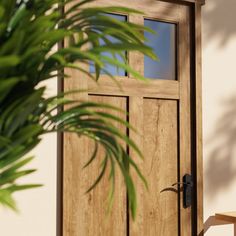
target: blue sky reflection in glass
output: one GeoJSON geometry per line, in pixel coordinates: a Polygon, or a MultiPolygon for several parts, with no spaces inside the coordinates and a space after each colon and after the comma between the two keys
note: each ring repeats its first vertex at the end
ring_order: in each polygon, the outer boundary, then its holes
{"type": "Polygon", "coordinates": [[[158,61],[153,60],[145,55],[144,60],[144,76],[151,79],[155,79],[174,80],[176,79],[176,25],[171,23],[167,23],[148,19],[144,19],[144,25],[150,28],[156,32],[156,35],[148,32],[143,33],[148,40],[145,45],[151,46],[159,59],[158,61]]]}
{"type": "MultiPolygon", "coordinates": [[[[108,64],[105,64],[104,69],[105,67],[105,70],[114,76],[126,76],[126,72],[125,70],[120,68],[118,70],[117,66],[108,64]]],[[[124,58],[122,58],[122,56],[116,53],[117,54],[113,54],[108,52],[103,52],[102,55],[112,58],[114,58],[121,62],[124,62],[124,58]]],[[[123,22],[127,21],[127,16],[120,15],[116,14],[104,14],[112,17],[114,17],[113,18],[123,22]]],[[[111,36],[107,36],[106,39],[110,41],[112,43],[119,43],[119,40],[111,36]]],[[[95,67],[93,63],[90,63],[90,73],[95,73],[95,67]]],[[[99,41],[101,45],[104,45],[104,40],[100,39],[100,41],[99,41]]],[[[102,70],[101,70],[101,74],[107,74],[102,70]]],[[[126,56],[126,52],[124,52],[123,55],[126,56]]]]}

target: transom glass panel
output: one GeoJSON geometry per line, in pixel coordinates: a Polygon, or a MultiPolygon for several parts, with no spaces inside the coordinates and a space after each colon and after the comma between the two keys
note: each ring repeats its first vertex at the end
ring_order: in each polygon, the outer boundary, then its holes
{"type": "MultiPolygon", "coordinates": [[[[101,74],[105,74],[105,70],[114,76],[126,76],[126,71],[122,69],[118,69],[115,65],[105,64],[104,66],[104,70],[101,70],[101,74]]],[[[105,56],[112,58],[114,58],[121,62],[125,62],[126,52],[123,52],[122,55],[115,53],[117,54],[113,54],[108,52],[103,52],[102,55],[105,56]]],[[[127,21],[127,17],[122,15],[112,14],[104,14],[110,16],[115,19],[123,22],[127,21]]],[[[106,39],[107,40],[111,42],[109,43],[119,43],[119,40],[115,39],[111,36],[107,36],[106,39]]],[[[90,63],[90,73],[95,73],[95,67],[93,63],[90,63]]],[[[100,39],[100,44],[103,45],[105,44],[104,40],[100,39]]]]}
{"type": "Polygon", "coordinates": [[[149,32],[145,32],[145,37],[149,40],[145,43],[149,46],[152,47],[159,59],[158,61],[153,60],[145,55],[144,60],[144,76],[151,79],[155,79],[174,80],[176,79],[176,25],[171,23],[167,23],[149,19],[145,19],[143,24],[151,29],[157,33],[155,34],[149,32]]]}

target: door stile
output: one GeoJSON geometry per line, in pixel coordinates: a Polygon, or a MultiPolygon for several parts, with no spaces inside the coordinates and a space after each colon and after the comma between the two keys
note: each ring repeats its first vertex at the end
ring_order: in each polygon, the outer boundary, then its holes
{"type": "MultiPolygon", "coordinates": [[[[80,213],[79,209],[84,209],[84,211],[88,211],[88,207],[86,203],[86,199],[84,194],[84,190],[88,187],[88,183],[87,176],[81,172],[81,168],[83,165],[85,160],[83,160],[82,156],[88,156],[88,151],[87,140],[85,139],[78,138],[76,134],[69,133],[65,133],[63,136],[64,143],[63,154],[63,236],[77,236],[77,232],[81,232],[82,235],[86,235],[87,232],[84,226],[86,220],[80,213]]],[[[70,78],[64,80],[64,91],[74,90],[76,88],[83,90],[88,90],[87,82],[87,78],[81,79],[85,76],[81,72],[74,70],[70,69],[66,69],[64,74],[68,74],[70,78]]],[[[88,95],[87,91],[82,93],[75,93],[69,96],[75,100],[79,100],[88,101],[88,95]]]]}
{"type": "Polygon", "coordinates": [[[195,138],[196,142],[196,158],[195,162],[196,176],[196,181],[197,185],[196,188],[197,194],[196,198],[197,212],[195,213],[197,221],[197,236],[203,236],[204,221],[203,216],[203,157],[202,149],[203,151],[202,128],[202,80],[201,76],[202,70],[202,58],[201,54],[202,52],[201,47],[202,49],[201,34],[201,3],[200,1],[195,4],[194,9],[195,20],[194,24],[195,40],[195,92],[196,126],[195,128],[196,130],[195,138]]]}
{"type": "MultiPolygon", "coordinates": [[[[178,75],[180,86],[179,114],[179,159],[180,161],[179,166],[179,170],[180,182],[182,182],[182,179],[185,174],[191,174],[191,129],[190,106],[190,43],[189,20],[189,11],[188,7],[184,6],[181,8],[182,12],[179,24],[179,30],[178,34],[179,38],[178,63],[178,75]]],[[[180,236],[188,236],[192,235],[191,213],[192,209],[191,207],[185,209],[183,206],[183,195],[181,192],[180,197],[180,236]]]]}
{"type": "MultiPolygon", "coordinates": [[[[142,153],[143,153],[143,127],[144,123],[143,118],[143,97],[131,96],[133,97],[129,97],[129,121],[131,125],[135,128],[135,132],[134,130],[130,130],[129,133],[131,139],[135,142],[142,153]]],[[[144,223],[145,225],[144,213],[145,209],[143,203],[142,205],[142,201],[145,195],[149,195],[143,183],[137,175],[133,170],[131,170],[132,176],[135,183],[137,196],[137,204],[138,206],[136,219],[137,220],[133,221],[130,216],[129,225],[129,235],[134,236],[139,236],[140,232],[144,232],[144,223]]],[[[143,174],[145,160],[144,160],[137,155],[137,153],[131,149],[129,153],[131,157],[136,163],[140,169],[140,170],[143,174]]]]}
{"type": "MultiPolygon", "coordinates": [[[[76,236],[80,229],[82,234],[87,234],[86,230],[83,226],[86,220],[85,218],[80,216],[79,208],[85,207],[85,212],[87,209],[86,203],[83,207],[83,203],[87,201],[86,200],[83,192],[88,183],[86,176],[82,173],[78,167],[82,167],[83,164],[82,155],[83,152],[83,156],[88,156],[87,140],[78,138],[77,134],[67,133],[63,133],[63,158],[62,163],[63,169],[63,188],[62,205],[63,217],[62,228],[63,236],[76,236]]],[[[63,91],[72,91],[76,89],[88,91],[88,79],[86,75],[80,71],[70,68],[66,68],[64,73],[70,76],[63,81],[63,91]]],[[[74,100],[79,100],[88,101],[88,92],[79,93],[74,93],[69,95],[70,98],[74,100]]],[[[87,70],[89,69],[88,64],[77,63],[78,65],[87,70]]],[[[72,3],[71,3],[66,6],[71,8],[72,3]]],[[[63,43],[68,44],[68,40],[63,43]]]]}

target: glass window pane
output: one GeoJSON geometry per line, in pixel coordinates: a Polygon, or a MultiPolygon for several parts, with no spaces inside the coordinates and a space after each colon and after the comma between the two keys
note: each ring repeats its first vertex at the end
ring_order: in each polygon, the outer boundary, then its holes
{"type": "MultiPolygon", "coordinates": [[[[104,69],[105,70],[111,74],[115,76],[126,76],[126,71],[122,69],[119,69],[115,66],[109,64],[105,64],[104,69]]],[[[115,57],[117,59],[121,62],[125,62],[123,57],[121,55],[117,54],[112,54],[108,52],[105,52],[101,54],[105,56],[107,56],[113,58],[115,57]]],[[[118,20],[123,22],[127,21],[127,17],[122,15],[110,14],[104,14],[110,16],[118,20]]],[[[117,43],[120,41],[111,36],[107,36],[106,38],[111,42],[113,43],[117,43]]],[[[90,73],[95,73],[95,67],[93,63],[91,63],[90,66],[90,73]]],[[[102,45],[106,44],[104,42],[104,40],[100,39],[100,44],[102,45]]],[[[105,71],[101,70],[101,74],[106,74],[105,71]]],[[[124,52],[123,55],[126,56],[126,52],[124,52]]]]}
{"type": "Polygon", "coordinates": [[[146,56],[145,55],[144,62],[144,76],[148,78],[155,79],[176,80],[176,25],[174,24],[156,21],[154,20],[144,19],[144,25],[150,28],[156,32],[156,34],[148,33],[150,32],[145,32],[145,37],[149,40],[145,43],[149,46],[152,47],[159,59],[159,61],[155,61],[146,56]]]}

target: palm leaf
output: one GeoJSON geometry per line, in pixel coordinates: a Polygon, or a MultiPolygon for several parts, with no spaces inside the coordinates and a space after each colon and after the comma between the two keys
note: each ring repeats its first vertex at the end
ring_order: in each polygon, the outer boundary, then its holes
{"type": "Polygon", "coordinates": [[[38,86],[40,82],[52,78],[56,75],[67,77],[63,72],[65,68],[72,68],[85,74],[93,80],[99,80],[101,72],[107,74],[120,87],[114,76],[106,70],[106,65],[111,65],[124,70],[136,78],[145,81],[145,78],[134,70],[128,65],[124,51],[138,51],[154,59],[157,58],[149,47],[144,44],[145,39],[143,32],[152,30],[142,26],[127,22],[121,22],[110,17],[108,13],[140,14],[136,10],[123,7],[86,7],[93,0],[82,0],[75,3],[71,0],[30,0],[26,1],[14,0],[0,0],[0,139],[0,204],[16,210],[16,205],[12,196],[14,192],[36,187],[41,185],[18,185],[18,179],[35,171],[24,167],[34,158],[24,158],[24,156],[40,142],[42,135],[51,132],[71,132],[88,137],[95,142],[94,152],[84,167],[88,167],[97,158],[98,148],[103,148],[105,153],[98,178],[88,189],[90,191],[100,182],[105,172],[109,170],[109,178],[111,186],[108,199],[110,210],[115,190],[115,176],[117,167],[121,170],[127,189],[132,217],[135,218],[136,208],[136,196],[135,187],[129,171],[132,167],[146,186],[146,181],[135,162],[126,152],[127,145],[131,148],[142,158],[142,154],[135,143],[128,137],[115,127],[114,123],[120,124],[126,129],[134,129],[127,121],[112,115],[112,112],[121,110],[108,104],[99,104],[91,102],[75,101],[69,97],[73,92],[60,93],[47,99],[44,93],[46,88],[38,86]],[[82,64],[91,62],[95,67],[96,74],[93,75],[77,64],[78,60],[82,64]],[[56,52],[52,48],[58,44],[62,44],[66,39],[68,44],[58,48],[56,52]],[[115,55],[120,55],[124,61],[120,62],[115,55]],[[105,52],[111,53],[112,57],[103,56],[105,52]],[[112,43],[109,37],[115,38],[117,43],[112,43]],[[64,12],[60,13],[61,8],[65,8],[64,12]],[[83,47],[88,44],[91,47],[83,47]]]}

